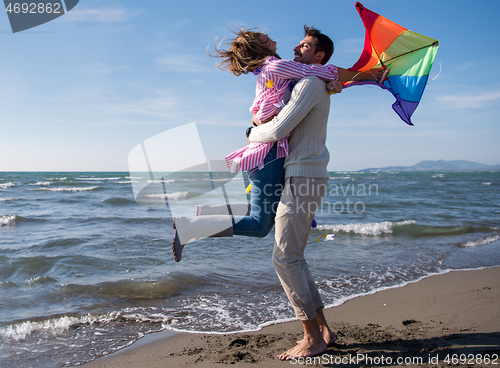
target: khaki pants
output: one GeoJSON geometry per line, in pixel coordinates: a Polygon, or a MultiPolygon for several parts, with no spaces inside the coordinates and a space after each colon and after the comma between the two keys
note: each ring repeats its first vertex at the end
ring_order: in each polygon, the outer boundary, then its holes
{"type": "Polygon", "coordinates": [[[312,275],[304,258],[304,253],[314,216],[326,192],[328,179],[322,178],[291,177],[286,179],[285,185],[277,211],[275,222],[275,242],[272,260],[275,270],[299,320],[308,320],[316,318],[316,309],[324,306],[312,275]]]}

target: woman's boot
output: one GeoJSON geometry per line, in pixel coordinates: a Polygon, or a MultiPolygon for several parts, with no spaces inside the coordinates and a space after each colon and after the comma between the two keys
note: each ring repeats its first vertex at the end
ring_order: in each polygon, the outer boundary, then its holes
{"type": "Polygon", "coordinates": [[[183,246],[193,239],[207,237],[233,237],[233,220],[232,216],[226,215],[213,215],[215,216],[179,217],[174,217],[173,226],[175,233],[172,245],[172,251],[176,262],[181,261],[183,246]]]}

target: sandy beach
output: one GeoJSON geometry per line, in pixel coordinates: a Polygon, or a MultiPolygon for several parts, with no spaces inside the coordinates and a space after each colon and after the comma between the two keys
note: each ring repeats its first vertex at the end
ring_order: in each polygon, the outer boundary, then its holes
{"type": "Polygon", "coordinates": [[[273,325],[256,332],[229,334],[201,334],[179,333],[167,338],[160,338],[146,344],[137,343],[122,351],[96,360],[83,366],[89,368],[138,367],[142,368],[195,366],[200,367],[221,367],[227,364],[238,367],[247,366],[284,367],[292,364],[325,367],[399,366],[404,367],[490,367],[500,366],[500,267],[468,271],[455,271],[440,275],[432,276],[406,286],[382,291],[350,300],[340,306],[326,309],[325,314],[330,325],[337,335],[337,343],[324,354],[313,358],[284,362],[275,359],[278,354],[292,347],[301,337],[301,324],[297,321],[273,325]]]}

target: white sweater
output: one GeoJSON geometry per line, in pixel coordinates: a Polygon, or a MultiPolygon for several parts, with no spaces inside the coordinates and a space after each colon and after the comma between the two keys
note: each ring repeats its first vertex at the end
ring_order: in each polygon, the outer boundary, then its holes
{"type": "Polygon", "coordinates": [[[329,161],[329,153],[326,147],[327,126],[330,103],[330,98],[323,81],[316,77],[307,77],[302,79],[295,85],[289,102],[273,120],[265,124],[253,128],[249,137],[250,141],[265,143],[277,141],[291,133],[289,140],[289,155],[285,160],[285,178],[295,176],[317,178],[328,178],[327,165],[329,161]]]}

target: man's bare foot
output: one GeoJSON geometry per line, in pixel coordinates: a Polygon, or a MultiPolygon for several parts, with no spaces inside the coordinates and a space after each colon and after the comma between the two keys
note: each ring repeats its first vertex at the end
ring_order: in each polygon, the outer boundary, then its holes
{"type": "Polygon", "coordinates": [[[323,329],[321,332],[324,340],[328,347],[334,346],[336,339],[336,335],[329,329],[323,329]]]}
{"type": "Polygon", "coordinates": [[[324,315],[323,308],[319,308],[316,310],[317,314],[315,320],[317,321],[320,332],[322,337],[326,343],[329,347],[334,345],[336,338],[335,334],[332,331],[329,327],[327,323],[324,315]]]}
{"type": "MultiPolygon", "coordinates": [[[[325,340],[327,346],[329,347],[335,345],[335,341],[337,337],[335,335],[329,328],[321,328],[321,325],[320,327],[321,335],[323,336],[323,340],[325,340]]],[[[301,341],[297,341],[297,344],[299,344],[304,340],[299,340],[301,341]]]]}
{"type": "MultiPolygon", "coordinates": [[[[326,331],[322,331],[323,338],[328,347],[331,347],[335,345],[336,337],[336,335],[330,330],[326,331]]],[[[299,344],[304,340],[299,340],[301,341],[297,341],[298,345],[299,344]]]]}
{"type": "Polygon", "coordinates": [[[301,357],[305,358],[307,357],[311,357],[316,355],[321,354],[327,351],[327,345],[325,341],[322,341],[318,343],[313,343],[307,339],[303,339],[305,340],[300,341],[296,346],[282,354],[278,355],[278,359],[283,360],[289,360],[301,357]]]}

